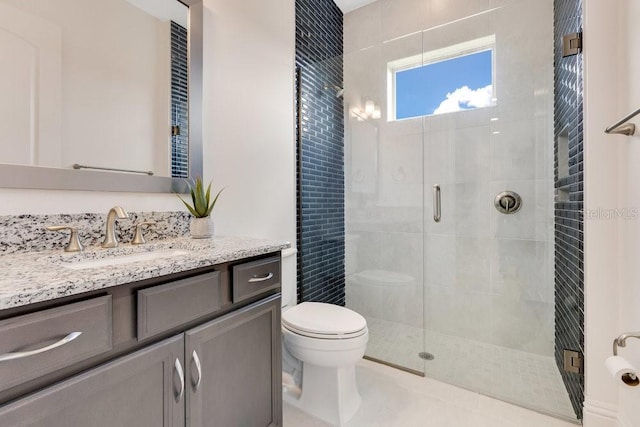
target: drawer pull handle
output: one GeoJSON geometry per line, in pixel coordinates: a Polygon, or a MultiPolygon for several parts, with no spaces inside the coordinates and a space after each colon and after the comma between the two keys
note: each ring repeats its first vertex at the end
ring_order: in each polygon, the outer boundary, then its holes
{"type": "Polygon", "coordinates": [[[266,275],[261,277],[254,277],[249,279],[248,282],[250,283],[266,281],[272,278],[273,278],[274,274],[271,272],[266,275]]]}
{"type": "Polygon", "coordinates": [[[60,340],[52,344],[35,350],[22,352],[17,352],[7,353],[0,355],[0,362],[5,361],[24,358],[34,355],[43,353],[61,346],[66,344],[74,340],[80,336],[83,332],[72,332],[60,340]]]}
{"type": "Polygon", "coordinates": [[[194,388],[194,392],[198,390],[201,383],[202,378],[202,374],[201,363],[197,354],[195,350],[194,350],[192,354],[192,358],[194,363],[197,370],[198,376],[197,380],[194,385],[193,383],[194,388]]]}
{"type": "Polygon", "coordinates": [[[179,402],[183,396],[185,387],[184,374],[182,367],[178,358],[176,358],[174,366],[180,382],[180,388],[178,392],[175,397],[176,402],[179,402]]]}

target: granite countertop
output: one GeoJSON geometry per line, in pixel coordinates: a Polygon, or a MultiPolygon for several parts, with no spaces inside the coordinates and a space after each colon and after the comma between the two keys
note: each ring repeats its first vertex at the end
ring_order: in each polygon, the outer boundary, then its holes
{"type": "Polygon", "coordinates": [[[138,246],[125,244],[113,249],[103,249],[99,247],[90,247],[79,253],[65,253],[61,249],[33,252],[26,252],[0,256],[0,310],[26,305],[157,277],[278,251],[290,247],[290,243],[251,238],[219,236],[212,239],[193,239],[186,237],[178,237],[138,246]],[[76,270],[64,267],[81,261],[96,260],[118,256],[130,257],[142,253],[156,253],[160,258],[76,270]]]}

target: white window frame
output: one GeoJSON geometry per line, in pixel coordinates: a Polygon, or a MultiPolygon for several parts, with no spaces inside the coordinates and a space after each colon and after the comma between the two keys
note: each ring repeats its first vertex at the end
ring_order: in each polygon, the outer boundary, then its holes
{"type": "Polygon", "coordinates": [[[434,50],[413,56],[392,61],[387,64],[387,101],[388,121],[394,121],[407,120],[431,116],[433,114],[422,115],[399,119],[396,116],[396,73],[441,62],[448,60],[486,51],[492,51],[491,77],[492,83],[492,106],[495,106],[497,101],[496,97],[495,44],[495,35],[491,35],[434,50]]]}

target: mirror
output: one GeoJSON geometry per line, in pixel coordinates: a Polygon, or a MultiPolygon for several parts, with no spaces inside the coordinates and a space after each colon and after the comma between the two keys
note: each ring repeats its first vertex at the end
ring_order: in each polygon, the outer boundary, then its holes
{"type": "Polygon", "coordinates": [[[0,186],[12,188],[154,192],[182,191],[185,187],[183,178],[202,175],[202,0],[56,0],[0,0],[0,57],[4,63],[0,73],[0,121],[4,130],[0,138],[0,186]]]}

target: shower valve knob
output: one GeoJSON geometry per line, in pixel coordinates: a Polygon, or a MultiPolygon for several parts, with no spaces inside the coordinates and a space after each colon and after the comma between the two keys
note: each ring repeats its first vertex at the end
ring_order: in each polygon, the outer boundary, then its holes
{"type": "Polygon", "coordinates": [[[494,205],[499,212],[506,214],[513,214],[519,211],[522,205],[522,201],[520,196],[516,193],[512,191],[505,191],[496,195],[494,201],[494,205]]]}

